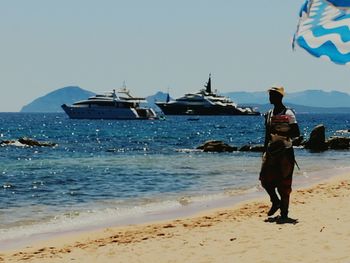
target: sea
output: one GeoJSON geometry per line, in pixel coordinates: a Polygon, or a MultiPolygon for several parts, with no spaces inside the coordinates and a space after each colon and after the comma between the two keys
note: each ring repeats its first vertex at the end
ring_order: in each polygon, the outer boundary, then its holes
{"type": "MultiPolygon", "coordinates": [[[[171,116],[158,120],[78,120],[70,119],[63,113],[0,113],[0,141],[11,140],[26,137],[42,142],[56,143],[56,147],[28,147],[12,145],[0,147],[0,249],[12,247],[33,240],[61,234],[111,226],[134,224],[186,216],[207,209],[232,205],[242,200],[259,196],[267,197],[260,185],[258,178],[261,162],[261,153],[236,151],[231,153],[208,153],[195,149],[208,140],[221,140],[230,145],[238,147],[249,144],[262,144],[264,139],[264,116],[171,116]]],[[[350,150],[311,152],[302,148],[295,148],[295,154],[299,169],[295,168],[293,188],[302,187],[346,171],[350,171],[350,150]]],[[[350,114],[296,114],[302,135],[307,139],[315,125],[324,124],[326,128],[326,136],[349,136],[350,122],[350,114]]]]}

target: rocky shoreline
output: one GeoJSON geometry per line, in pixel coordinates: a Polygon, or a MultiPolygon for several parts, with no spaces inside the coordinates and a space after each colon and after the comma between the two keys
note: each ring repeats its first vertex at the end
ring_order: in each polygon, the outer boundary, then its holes
{"type": "Polygon", "coordinates": [[[41,142],[30,138],[24,137],[23,137],[16,140],[6,140],[0,141],[0,146],[10,146],[29,147],[34,147],[32,146],[41,147],[54,147],[58,145],[56,143],[48,142],[41,142]]]}
{"type": "MultiPolygon", "coordinates": [[[[300,147],[309,150],[313,152],[318,152],[328,150],[350,150],[350,137],[342,136],[332,136],[327,139],[325,135],[326,127],[322,124],[315,126],[312,131],[308,140],[306,140],[301,136],[297,138],[293,141],[293,146],[300,147]]],[[[264,145],[254,145],[250,144],[239,147],[230,145],[222,141],[218,140],[209,140],[196,148],[205,152],[228,152],[241,151],[260,152],[264,152],[264,145]]],[[[349,133],[349,130],[344,130],[343,134],[349,133]]]]}

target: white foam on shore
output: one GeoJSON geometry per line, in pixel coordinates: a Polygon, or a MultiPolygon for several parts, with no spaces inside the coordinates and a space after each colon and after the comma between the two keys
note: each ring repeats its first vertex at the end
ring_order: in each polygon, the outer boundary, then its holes
{"type": "MultiPolygon", "coordinates": [[[[242,201],[264,196],[267,196],[261,187],[257,186],[249,189],[230,189],[222,193],[193,196],[185,196],[171,200],[161,201],[153,200],[143,204],[126,207],[111,206],[111,207],[98,210],[93,210],[77,211],[58,216],[46,222],[36,223],[14,227],[7,229],[0,229],[0,250],[20,248],[28,245],[36,241],[49,239],[59,235],[82,232],[114,226],[122,226],[174,219],[193,215],[200,212],[217,208],[229,207],[242,201]]],[[[308,173],[304,172],[294,177],[293,188],[299,188],[306,187],[321,181],[328,179],[337,175],[350,174],[350,167],[339,167],[326,170],[310,172],[308,173]]]]}
{"type": "Polygon", "coordinates": [[[255,187],[251,189],[244,189],[214,194],[191,196],[183,196],[172,200],[160,201],[155,200],[128,207],[118,207],[118,206],[94,210],[76,211],[72,211],[56,217],[45,222],[16,226],[6,229],[0,229],[0,250],[17,248],[25,246],[35,241],[41,240],[68,233],[80,232],[114,226],[123,226],[133,224],[137,224],[170,219],[182,217],[191,215],[197,212],[222,206],[228,206],[243,200],[245,195],[254,194],[258,193],[259,189],[255,187]]]}

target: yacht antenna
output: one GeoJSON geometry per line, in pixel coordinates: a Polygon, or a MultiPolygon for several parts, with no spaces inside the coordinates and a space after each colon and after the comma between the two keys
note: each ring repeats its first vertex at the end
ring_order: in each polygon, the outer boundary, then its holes
{"type": "Polygon", "coordinates": [[[168,103],[170,100],[169,89],[169,85],[167,89],[167,93],[166,102],[168,103]]]}
{"type": "Polygon", "coordinates": [[[123,93],[127,95],[129,97],[133,97],[130,95],[130,91],[128,89],[127,91],[126,84],[126,83],[124,79],[122,87],[119,93],[123,93]]]}
{"type": "Polygon", "coordinates": [[[211,94],[212,93],[211,88],[211,72],[209,75],[209,79],[205,86],[206,90],[207,93],[211,94]]]}
{"type": "Polygon", "coordinates": [[[122,89],[125,90],[126,90],[126,84],[125,79],[123,82],[122,89]]]}

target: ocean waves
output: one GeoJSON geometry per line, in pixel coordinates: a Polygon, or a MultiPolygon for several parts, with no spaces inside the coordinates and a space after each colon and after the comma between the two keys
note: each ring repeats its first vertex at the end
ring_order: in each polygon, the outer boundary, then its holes
{"type": "MultiPolygon", "coordinates": [[[[201,117],[195,122],[188,122],[186,117],[176,117],[154,122],[69,120],[64,114],[46,114],[44,119],[41,114],[1,114],[0,123],[0,132],[3,140],[18,138],[25,136],[56,143],[57,147],[0,147],[0,237],[0,246],[4,245],[6,240],[19,238],[23,236],[74,230],[78,227],[91,227],[95,225],[124,224],[158,216],[180,215],[227,200],[232,203],[233,198],[240,198],[246,194],[259,192],[258,174],[261,162],[261,153],[245,152],[219,153],[205,153],[194,149],[207,140],[214,139],[221,140],[235,146],[239,146],[249,143],[261,144],[264,133],[264,117],[224,117],[220,116],[208,117],[201,117]]],[[[296,170],[294,178],[312,178],[312,172],[322,171],[328,168],[346,166],[350,156],[348,151],[329,151],[322,153],[311,153],[303,149],[296,149],[296,155],[301,171],[296,170]]],[[[321,123],[325,124],[328,137],[348,128],[350,120],[348,115],[315,115],[298,115],[298,119],[303,135],[307,138],[314,126],[321,123]]]]}

